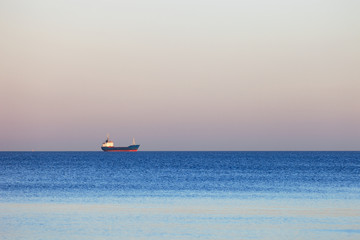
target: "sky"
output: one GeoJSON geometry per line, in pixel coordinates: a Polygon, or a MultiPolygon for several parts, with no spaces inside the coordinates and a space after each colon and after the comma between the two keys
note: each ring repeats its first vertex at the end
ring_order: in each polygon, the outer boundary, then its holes
{"type": "Polygon", "coordinates": [[[206,151],[305,150],[360,150],[360,0],[246,0],[242,1],[212,0],[136,0],[122,1],[70,0],[58,1],[36,0],[0,0],[0,151],[99,151],[107,133],[117,146],[128,146],[134,136],[143,151],[200,150],[206,151]]]}

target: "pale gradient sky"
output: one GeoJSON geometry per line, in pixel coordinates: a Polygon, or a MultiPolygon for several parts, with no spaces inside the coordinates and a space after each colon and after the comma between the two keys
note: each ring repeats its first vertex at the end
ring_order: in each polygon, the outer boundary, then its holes
{"type": "Polygon", "coordinates": [[[360,0],[275,0],[217,1],[183,0],[105,1],[85,0],[52,1],[0,0],[0,150],[98,150],[108,132],[116,145],[129,145],[134,135],[141,150],[360,150],[360,0]]]}

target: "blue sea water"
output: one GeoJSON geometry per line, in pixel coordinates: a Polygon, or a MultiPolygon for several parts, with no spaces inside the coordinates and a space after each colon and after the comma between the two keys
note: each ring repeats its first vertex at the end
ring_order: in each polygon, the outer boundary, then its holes
{"type": "Polygon", "coordinates": [[[0,152],[0,239],[360,239],[360,152],[146,152],[124,153],[86,152],[0,152]]]}

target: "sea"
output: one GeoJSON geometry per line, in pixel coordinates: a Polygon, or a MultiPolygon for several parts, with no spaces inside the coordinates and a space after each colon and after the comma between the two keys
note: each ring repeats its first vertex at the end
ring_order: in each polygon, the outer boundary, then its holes
{"type": "Polygon", "coordinates": [[[209,239],[213,240],[238,239],[342,239],[360,239],[360,152],[182,152],[138,152],[0,152],[0,240],[79,239],[157,239],[209,239]]]}

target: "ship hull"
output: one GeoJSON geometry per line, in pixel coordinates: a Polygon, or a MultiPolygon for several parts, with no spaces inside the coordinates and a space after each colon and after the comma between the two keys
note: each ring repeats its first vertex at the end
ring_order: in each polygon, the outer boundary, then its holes
{"type": "Polygon", "coordinates": [[[138,151],[138,149],[140,145],[131,145],[127,147],[101,147],[102,150],[106,152],[134,152],[138,151]]]}

